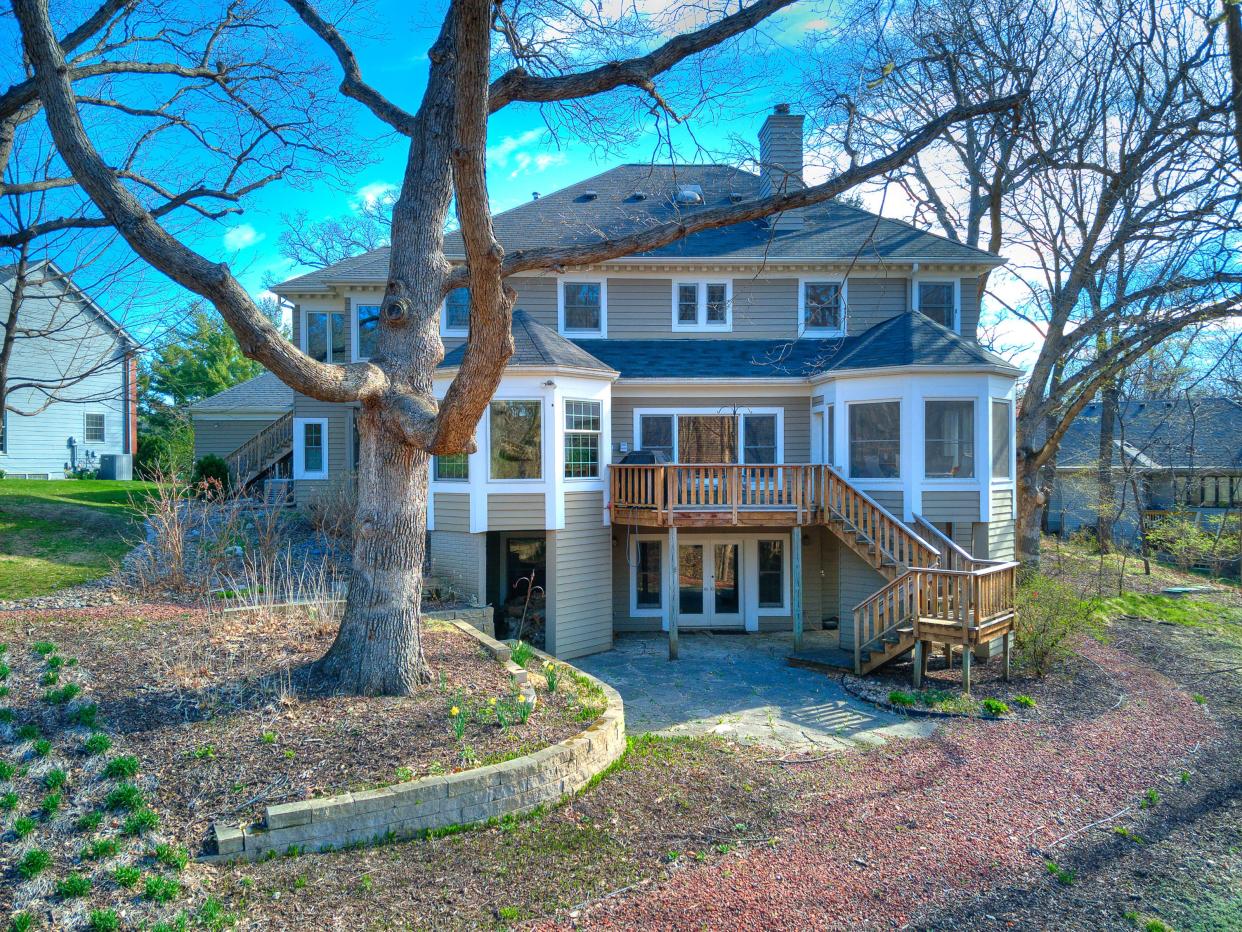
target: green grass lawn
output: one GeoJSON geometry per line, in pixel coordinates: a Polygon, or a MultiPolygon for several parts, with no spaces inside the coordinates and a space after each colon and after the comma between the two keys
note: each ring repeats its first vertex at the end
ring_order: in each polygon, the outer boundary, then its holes
{"type": "Polygon", "coordinates": [[[0,479],[0,601],[42,595],[108,574],[114,563],[131,547],[138,534],[137,515],[130,500],[140,500],[153,485],[148,483],[89,480],[52,481],[0,479]]]}

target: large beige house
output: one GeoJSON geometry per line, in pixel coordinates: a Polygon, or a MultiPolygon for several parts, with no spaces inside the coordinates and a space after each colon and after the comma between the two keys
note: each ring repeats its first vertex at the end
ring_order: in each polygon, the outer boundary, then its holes
{"type": "MultiPolygon", "coordinates": [[[[977,343],[978,277],[1002,263],[999,257],[842,204],[829,203],[776,218],[699,233],[667,247],[573,271],[516,276],[515,353],[478,432],[478,452],[435,461],[429,518],[431,569],[468,601],[497,606],[499,627],[519,617],[532,571],[544,599],[538,610],[547,649],[565,659],[609,649],[618,632],[697,628],[745,631],[839,629],[840,644],[864,670],[931,640],[980,644],[1009,630],[1014,532],[1014,387],[1018,371],[977,343]]],[[[785,183],[801,183],[803,118],[779,107],[762,125],[759,173],[718,165],[624,165],[496,216],[496,233],[507,250],[588,240],[751,197],[785,183]]],[[[352,408],[303,398],[266,376],[196,406],[198,452],[230,456],[246,481],[287,463],[298,504],[351,476],[356,449],[352,408]]],[[[294,305],[294,339],[313,357],[334,362],[367,358],[388,268],[382,248],[283,283],[274,290],[294,305]]],[[[468,294],[450,295],[440,318],[447,354],[436,383],[445,389],[459,364],[468,325],[468,294]]],[[[449,255],[461,259],[460,244],[450,238],[449,255]]]]}

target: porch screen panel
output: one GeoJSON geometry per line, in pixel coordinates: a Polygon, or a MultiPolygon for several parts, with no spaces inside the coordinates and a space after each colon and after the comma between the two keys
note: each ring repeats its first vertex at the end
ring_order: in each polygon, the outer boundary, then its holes
{"type": "Polygon", "coordinates": [[[669,415],[643,415],[640,419],[640,448],[647,451],[660,452],[668,462],[674,461],[673,417],[669,415]]]}
{"type": "Polygon", "coordinates": [[[490,405],[490,447],[491,475],[493,479],[541,479],[541,430],[540,401],[496,401],[490,405]]]}
{"type": "Polygon", "coordinates": [[[992,443],[991,455],[992,463],[991,470],[992,478],[1010,478],[1010,458],[1011,454],[1010,441],[1010,406],[1008,402],[993,400],[991,407],[992,443]]]}
{"type": "Polygon", "coordinates": [[[974,474],[974,405],[970,400],[956,401],[927,401],[925,409],[925,473],[928,478],[972,478],[974,474]]]}
{"type": "Polygon", "coordinates": [[[749,414],[744,416],[743,422],[745,462],[749,464],[776,464],[777,443],[776,430],[776,416],[769,414],[749,414]]]}
{"type": "Polygon", "coordinates": [[[700,464],[736,463],[738,453],[737,420],[734,416],[698,415],[686,415],[678,417],[678,461],[683,463],[700,464]]]}
{"type": "Polygon", "coordinates": [[[900,404],[896,402],[857,403],[849,407],[849,456],[851,476],[859,478],[898,478],[900,474],[900,404]]]}

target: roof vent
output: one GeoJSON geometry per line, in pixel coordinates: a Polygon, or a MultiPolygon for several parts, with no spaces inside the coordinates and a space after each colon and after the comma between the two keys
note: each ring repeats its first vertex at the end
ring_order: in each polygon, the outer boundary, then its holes
{"type": "Polygon", "coordinates": [[[740,192],[730,192],[729,198],[731,202],[735,203],[739,203],[745,199],[745,195],[740,192]]]}
{"type": "Polygon", "coordinates": [[[675,200],[678,205],[700,205],[704,203],[704,198],[703,191],[700,185],[694,184],[687,184],[679,186],[675,194],[675,200]]]}
{"type": "Polygon", "coordinates": [[[535,191],[533,192],[532,193],[532,200],[538,200],[540,197],[540,193],[536,191],[535,191]]]}
{"type": "Polygon", "coordinates": [[[592,201],[598,198],[598,192],[594,190],[586,190],[583,195],[584,200],[592,201]]]}
{"type": "Polygon", "coordinates": [[[649,197],[648,193],[644,191],[638,190],[633,193],[633,199],[637,201],[644,201],[649,197]]]}

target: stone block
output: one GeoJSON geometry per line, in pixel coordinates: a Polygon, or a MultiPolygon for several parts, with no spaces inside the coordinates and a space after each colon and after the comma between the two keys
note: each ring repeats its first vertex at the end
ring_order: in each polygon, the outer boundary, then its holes
{"type": "Polygon", "coordinates": [[[399,795],[391,786],[379,789],[370,790],[353,793],[350,812],[356,815],[388,810],[394,808],[400,801],[399,795]]]}
{"type": "Polygon", "coordinates": [[[216,822],[214,829],[217,854],[223,856],[242,854],[245,847],[245,836],[241,829],[216,822]]]}
{"type": "Polygon", "coordinates": [[[346,816],[353,811],[353,793],[347,793],[311,800],[308,804],[312,822],[319,822],[335,820],[346,816]]]}
{"type": "Polygon", "coordinates": [[[266,828],[270,831],[306,824],[311,821],[311,809],[308,803],[303,801],[268,806],[266,810],[266,828]]]}

